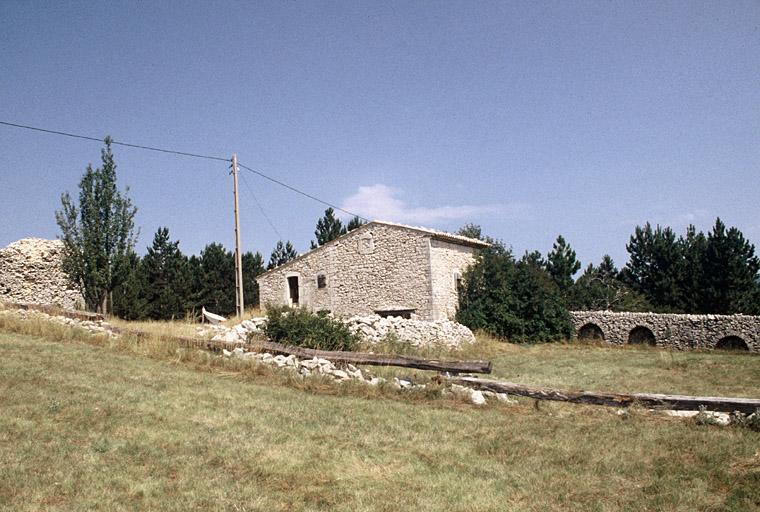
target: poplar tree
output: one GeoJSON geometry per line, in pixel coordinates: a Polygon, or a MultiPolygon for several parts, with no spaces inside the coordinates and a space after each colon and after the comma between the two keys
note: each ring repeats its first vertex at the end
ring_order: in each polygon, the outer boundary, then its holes
{"type": "Polygon", "coordinates": [[[122,269],[127,265],[128,255],[136,243],[137,235],[134,230],[134,217],[137,210],[127,195],[128,188],[122,193],[117,188],[116,165],[111,148],[112,138],[105,137],[105,148],[101,150],[102,166],[94,169],[89,163],[79,185],[79,200],[77,205],[67,191],[61,196],[62,208],[54,214],[61,233],[60,238],[64,243],[62,267],[69,280],[82,291],[87,308],[102,313],[108,313],[108,296],[129,274],[122,269]]]}

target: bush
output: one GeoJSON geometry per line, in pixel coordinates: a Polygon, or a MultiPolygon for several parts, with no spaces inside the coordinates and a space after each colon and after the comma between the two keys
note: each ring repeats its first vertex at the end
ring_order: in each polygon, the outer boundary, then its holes
{"type": "Polygon", "coordinates": [[[498,243],[481,252],[476,263],[465,272],[463,278],[464,283],[460,290],[460,305],[456,320],[474,330],[482,330],[492,335],[518,342],[551,341],[572,336],[573,329],[567,309],[558,287],[541,263],[529,255],[516,261],[511,252],[498,243]]]}
{"type": "Polygon", "coordinates": [[[270,340],[300,347],[327,350],[347,351],[354,350],[359,341],[359,336],[351,332],[345,324],[330,317],[324,312],[314,314],[302,308],[293,308],[277,306],[269,306],[267,310],[268,321],[265,330],[266,334],[270,340]]]}

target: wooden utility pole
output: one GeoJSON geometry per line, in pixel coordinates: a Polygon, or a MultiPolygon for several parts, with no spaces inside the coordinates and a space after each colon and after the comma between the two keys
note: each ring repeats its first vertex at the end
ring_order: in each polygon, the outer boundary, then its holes
{"type": "Polygon", "coordinates": [[[235,229],[236,243],[235,260],[236,282],[236,310],[238,318],[242,317],[244,310],[243,280],[242,271],[242,259],[240,233],[238,199],[238,179],[237,175],[238,169],[236,154],[232,154],[232,170],[233,182],[234,204],[235,229]]]}

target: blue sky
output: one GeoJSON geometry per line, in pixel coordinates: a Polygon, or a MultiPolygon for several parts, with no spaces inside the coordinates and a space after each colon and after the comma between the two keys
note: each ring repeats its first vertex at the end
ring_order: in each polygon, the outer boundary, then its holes
{"type": "MultiPolygon", "coordinates": [[[[585,265],[609,252],[620,266],[626,261],[625,245],[635,226],[647,221],[669,225],[682,232],[689,222],[706,231],[718,215],[757,244],[760,238],[760,2],[156,2],[6,2],[0,2],[0,120],[225,157],[236,151],[241,162],[365,216],[449,230],[473,221],[520,253],[528,249],[549,250],[558,233],[565,235],[585,265]]],[[[139,253],[149,244],[157,227],[165,225],[186,253],[196,253],[211,240],[234,247],[230,181],[225,164],[115,147],[120,179],[138,206],[139,253]]],[[[87,162],[99,163],[99,144],[0,126],[0,247],[25,236],[56,237],[54,217],[62,191],[74,191],[87,162]]],[[[279,237],[260,214],[252,190],[280,233],[305,251],[324,206],[243,172],[241,212],[243,248],[268,254],[279,237]]]]}

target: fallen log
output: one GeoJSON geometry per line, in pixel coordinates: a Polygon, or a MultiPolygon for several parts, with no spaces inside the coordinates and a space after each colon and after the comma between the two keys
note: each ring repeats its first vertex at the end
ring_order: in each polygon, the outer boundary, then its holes
{"type": "Polygon", "coordinates": [[[454,373],[483,373],[487,374],[491,372],[492,366],[491,361],[460,361],[429,359],[399,355],[341,351],[328,351],[289,346],[274,342],[263,341],[255,343],[247,347],[256,350],[285,355],[293,355],[300,358],[321,358],[336,362],[380,366],[394,366],[454,373]]]}
{"type": "Polygon", "coordinates": [[[637,404],[643,407],[679,410],[699,410],[701,406],[710,411],[729,412],[737,411],[747,414],[753,413],[760,408],[760,399],[719,397],[709,397],[644,393],[613,393],[559,390],[549,388],[531,387],[510,382],[467,377],[450,378],[449,380],[454,383],[477,389],[529,397],[540,400],[547,400],[596,405],[619,407],[627,407],[637,404]]]}

